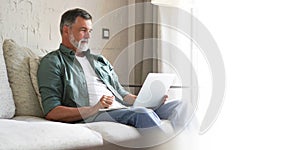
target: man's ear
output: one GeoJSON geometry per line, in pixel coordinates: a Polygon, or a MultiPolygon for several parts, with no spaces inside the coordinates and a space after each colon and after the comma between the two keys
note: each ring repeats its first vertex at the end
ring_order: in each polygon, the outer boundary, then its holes
{"type": "Polygon", "coordinates": [[[63,35],[64,33],[68,34],[69,32],[69,27],[65,25],[63,27],[63,35]]]}

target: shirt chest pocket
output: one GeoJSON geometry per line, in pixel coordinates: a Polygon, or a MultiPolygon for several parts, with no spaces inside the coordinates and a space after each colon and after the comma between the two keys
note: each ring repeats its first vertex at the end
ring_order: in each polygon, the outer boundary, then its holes
{"type": "Polygon", "coordinates": [[[103,78],[103,80],[109,81],[110,80],[111,80],[113,70],[112,72],[112,69],[108,66],[102,66],[100,72],[103,78]]]}

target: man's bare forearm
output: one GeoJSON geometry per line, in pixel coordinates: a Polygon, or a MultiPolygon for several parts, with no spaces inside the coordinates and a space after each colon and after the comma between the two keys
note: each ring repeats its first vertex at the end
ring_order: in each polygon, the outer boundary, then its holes
{"type": "Polygon", "coordinates": [[[58,121],[63,122],[73,122],[81,120],[89,117],[97,113],[99,109],[95,106],[85,107],[76,108],[72,107],[61,106],[57,106],[47,114],[45,118],[48,120],[58,121]]]}

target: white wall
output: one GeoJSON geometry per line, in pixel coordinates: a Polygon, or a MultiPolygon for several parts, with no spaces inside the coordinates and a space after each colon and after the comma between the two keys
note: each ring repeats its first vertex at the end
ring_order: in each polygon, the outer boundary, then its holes
{"type": "MultiPolygon", "coordinates": [[[[93,5],[88,6],[81,1],[72,1],[72,3],[67,1],[53,0],[49,1],[37,0],[1,0],[0,13],[0,39],[1,43],[5,39],[10,38],[14,40],[21,45],[34,49],[57,49],[60,43],[59,24],[61,14],[67,9],[76,6],[84,6],[88,8],[92,8],[93,5]]],[[[90,9],[92,14],[97,14],[100,12],[95,12],[93,9],[90,9]]]]}
{"type": "MultiPolygon", "coordinates": [[[[135,13],[139,14],[139,11],[145,11],[143,10],[135,10],[132,6],[130,11],[126,6],[129,4],[135,4],[135,0],[75,0],[0,0],[0,46],[2,49],[2,44],[5,39],[13,39],[21,46],[27,47],[35,50],[44,49],[49,51],[58,49],[61,39],[59,29],[60,17],[67,9],[79,7],[84,9],[91,13],[93,17],[93,32],[90,47],[93,53],[104,55],[113,65],[115,60],[120,54],[120,53],[137,39],[135,35],[135,29],[128,29],[128,20],[135,20],[135,16],[130,16],[135,13]],[[110,29],[111,38],[107,39],[102,39],[102,28],[106,28],[110,29]],[[128,14],[131,10],[131,15],[128,14]]],[[[120,77],[121,83],[128,84],[127,80],[130,70],[128,71],[129,60],[133,60],[133,58],[137,56],[134,53],[126,55],[126,59],[122,63],[122,67],[115,67],[116,72],[121,75],[126,74],[120,77]]],[[[1,68],[6,66],[2,63],[1,63],[1,68]]],[[[0,63],[1,62],[5,61],[1,57],[0,63]]],[[[1,49],[0,53],[3,58],[2,53],[1,49]]],[[[129,81],[136,81],[132,79],[129,81]]]]}
{"type": "MultiPolygon", "coordinates": [[[[2,43],[4,39],[10,38],[15,40],[18,44],[34,49],[42,49],[53,50],[57,49],[61,40],[59,30],[59,24],[62,13],[71,8],[79,7],[85,9],[93,15],[93,21],[98,21],[109,12],[114,10],[125,5],[127,5],[127,1],[121,0],[112,0],[108,1],[102,0],[91,0],[87,1],[83,0],[71,0],[73,1],[65,0],[1,0],[0,11],[0,45],[2,48],[2,43]]],[[[94,28],[92,43],[94,43],[91,47],[95,52],[99,53],[102,48],[107,40],[102,40],[102,34],[101,29],[104,27],[96,24],[94,28]]],[[[126,20],[122,22],[122,18],[124,18],[124,14],[117,14],[113,19],[118,21],[121,23],[127,23],[126,20]]],[[[107,22],[105,28],[113,28],[113,23],[107,22]]],[[[117,45],[123,45],[119,43],[123,41],[117,41],[118,43],[117,45]]],[[[117,46],[109,48],[112,49],[117,48],[117,46]]]]}
{"type": "MultiPolygon", "coordinates": [[[[13,39],[21,46],[27,47],[33,50],[45,49],[49,51],[58,49],[59,45],[61,42],[61,36],[59,30],[59,25],[61,16],[67,9],[79,7],[88,11],[93,17],[93,35],[92,35],[90,47],[93,53],[102,53],[113,63],[114,60],[119,54],[128,44],[128,31],[121,32],[116,29],[118,26],[122,26],[126,27],[128,22],[128,13],[117,12],[113,14],[110,13],[121,7],[129,5],[127,0],[82,0],[6,0],[0,0],[0,46],[2,49],[2,44],[5,39],[13,39]],[[111,34],[115,34],[115,37],[110,37],[110,39],[102,39],[102,28],[106,28],[110,29],[111,34]]],[[[0,51],[1,56],[0,63],[1,61],[0,68],[5,67],[3,57],[3,50],[0,51]]],[[[121,72],[128,67],[124,67],[122,68],[118,68],[117,72],[121,72]]]]}

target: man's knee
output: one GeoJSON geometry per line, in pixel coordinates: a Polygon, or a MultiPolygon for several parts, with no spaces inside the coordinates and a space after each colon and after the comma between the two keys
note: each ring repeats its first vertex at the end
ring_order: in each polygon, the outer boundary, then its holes
{"type": "Polygon", "coordinates": [[[164,109],[159,111],[168,111],[166,112],[170,113],[174,110],[178,110],[181,106],[182,108],[183,103],[182,100],[173,100],[169,101],[162,106],[161,109],[164,109]]]}
{"type": "Polygon", "coordinates": [[[141,107],[136,107],[138,108],[133,108],[130,110],[134,112],[133,118],[134,116],[134,126],[138,128],[147,128],[152,127],[159,126],[161,121],[159,117],[157,115],[153,110],[141,107]]]}
{"type": "Polygon", "coordinates": [[[183,101],[181,100],[173,100],[169,102],[171,105],[177,106],[182,105],[183,101]]]}

